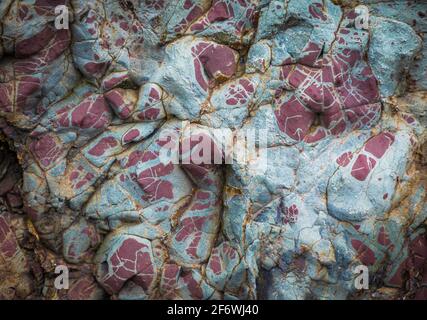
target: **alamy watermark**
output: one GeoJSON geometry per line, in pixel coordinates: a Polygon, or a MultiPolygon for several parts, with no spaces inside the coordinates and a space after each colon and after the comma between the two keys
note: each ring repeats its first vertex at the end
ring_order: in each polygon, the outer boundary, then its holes
{"type": "Polygon", "coordinates": [[[175,130],[163,129],[159,134],[158,142],[161,146],[159,153],[159,159],[161,163],[166,164],[170,163],[184,165],[219,165],[226,164],[230,165],[234,163],[256,167],[258,172],[263,174],[267,169],[267,159],[268,151],[267,147],[268,139],[268,129],[256,129],[238,130],[234,133],[231,129],[225,128],[217,129],[198,127],[188,129],[185,129],[180,133],[175,130]]]}
{"type": "Polygon", "coordinates": [[[355,28],[361,30],[368,30],[369,28],[369,20],[370,18],[369,11],[368,7],[367,7],[363,5],[360,5],[355,8],[355,12],[357,15],[355,19],[355,28]]]}
{"type": "Polygon", "coordinates": [[[67,266],[63,265],[57,265],[55,268],[55,274],[59,275],[57,276],[56,277],[54,283],[54,287],[59,290],[68,290],[69,288],[69,270],[67,266]]]}
{"type": "MultiPolygon", "coordinates": [[[[369,268],[365,265],[359,265],[354,268],[353,273],[357,275],[354,280],[354,285],[355,289],[360,290],[369,290],[369,268]]],[[[57,275],[54,281],[54,287],[58,290],[69,290],[69,270],[67,266],[63,265],[57,265],[55,268],[55,273],[57,275]]]]}
{"type": "MultiPolygon", "coordinates": [[[[54,12],[56,16],[55,21],[55,28],[59,30],[64,29],[69,29],[69,8],[65,5],[57,5],[54,12]]],[[[368,30],[369,26],[369,8],[364,5],[360,5],[355,8],[355,12],[357,15],[355,19],[355,28],[362,30],[368,30]]]]}
{"type": "Polygon", "coordinates": [[[357,265],[352,273],[357,274],[357,275],[354,280],[354,285],[357,290],[365,290],[369,289],[369,270],[367,266],[365,265],[358,265],[358,267],[357,265]]]}
{"type": "MultiPolygon", "coordinates": [[[[158,141],[161,146],[159,154],[160,163],[166,164],[171,163],[185,165],[229,165],[236,163],[256,167],[257,172],[261,174],[267,170],[268,130],[264,129],[250,129],[233,131],[227,128],[219,129],[196,127],[188,129],[184,129],[181,133],[176,130],[162,129],[158,141]]],[[[353,272],[356,276],[354,280],[354,287],[358,290],[369,290],[369,268],[364,265],[359,265],[354,268],[353,272]]],[[[55,6],[55,28],[59,30],[69,29],[70,16],[68,7],[64,5],[55,6]]],[[[55,269],[56,276],[54,282],[55,288],[59,290],[69,290],[69,268],[64,265],[58,265],[55,269]]],[[[369,30],[369,9],[363,5],[355,7],[355,28],[361,30],[369,30]]]]}
{"type": "Polygon", "coordinates": [[[59,5],[55,7],[55,16],[56,14],[55,22],[54,24],[56,29],[60,30],[65,29],[69,29],[69,10],[67,6],[63,5],[59,5]]]}

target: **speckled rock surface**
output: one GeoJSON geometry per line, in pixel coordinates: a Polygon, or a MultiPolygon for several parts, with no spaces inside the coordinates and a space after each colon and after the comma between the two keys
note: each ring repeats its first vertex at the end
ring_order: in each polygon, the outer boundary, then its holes
{"type": "Polygon", "coordinates": [[[420,0],[128,0],[2,0],[0,10],[0,299],[427,299],[427,2],[420,0]],[[227,158],[216,133],[229,132],[228,148],[242,148],[248,155],[243,161],[235,154],[227,158]],[[362,265],[369,269],[369,289],[357,289],[355,268],[362,265]],[[173,133],[178,162],[163,158],[164,147],[172,142],[164,139],[164,132],[173,133]],[[69,288],[56,288],[57,266],[66,266],[69,271],[69,288]],[[69,9],[69,29],[56,26],[59,4],[69,9]],[[241,146],[239,137],[249,132],[259,134],[252,145],[241,146]],[[202,151],[203,161],[193,160],[202,151]]]}

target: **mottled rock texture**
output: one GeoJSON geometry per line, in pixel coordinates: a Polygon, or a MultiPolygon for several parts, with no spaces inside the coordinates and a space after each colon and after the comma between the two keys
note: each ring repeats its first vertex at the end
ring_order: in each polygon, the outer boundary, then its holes
{"type": "MultiPolygon", "coordinates": [[[[1,0],[0,11],[0,299],[427,299],[427,3],[423,0],[92,0],[1,0]],[[256,143],[250,153],[266,152],[267,168],[260,172],[257,156],[242,162],[216,164],[187,162],[180,164],[161,162],[162,130],[174,131],[183,142],[186,132],[209,132],[219,128],[232,130],[233,134],[260,129],[267,130],[265,147],[256,143]],[[356,289],[354,268],[360,265],[369,267],[369,290],[356,289]],[[70,289],[57,289],[54,284],[58,264],[69,267],[70,289]],[[69,29],[55,29],[55,6],[69,7],[69,29]],[[369,20],[361,22],[360,16],[369,12],[369,20]]],[[[182,158],[196,151],[197,142],[179,150],[182,158]]],[[[207,133],[209,144],[217,148],[215,139],[207,133]]]]}

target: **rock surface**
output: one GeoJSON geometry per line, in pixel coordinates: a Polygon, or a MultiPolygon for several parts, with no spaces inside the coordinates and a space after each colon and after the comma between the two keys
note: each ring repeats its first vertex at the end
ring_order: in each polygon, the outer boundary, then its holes
{"type": "Polygon", "coordinates": [[[2,0],[0,10],[0,299],[427,299],[427,3],[420,0],[128,0],[2,0]],[[362,265],[369,271],[369,289],[358,289],[356,268],[362,265]],[[65,266],[69,271],[69,288],[57,288],[57,266],[65,266]],[[68,10],[69,28],[57,28],[62,6],[68,10]],[[226,146],[240,151],[228,156],[217,133],[230,133],[226,146]],[[176,148],[178,161],[163,157],[166,146],[176,148]],[[242,135],[254,134],[253,144],[242,144],[242,135]]]}

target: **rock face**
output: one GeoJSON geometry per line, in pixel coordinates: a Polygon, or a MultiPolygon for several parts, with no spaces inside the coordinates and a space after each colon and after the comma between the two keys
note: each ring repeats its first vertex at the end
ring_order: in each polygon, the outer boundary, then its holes
{"type": "Polygon", "coordinates": [[[0,10],[0,299],[427,299],[427,2],[419,0],[339,0],[94,0],[2,0],[0,10]],[[58,266],[67,268],[67,287],[57,287],[58,266]],[[360,267],[366,267],[367,279],[360,290],[360,267]]]}

